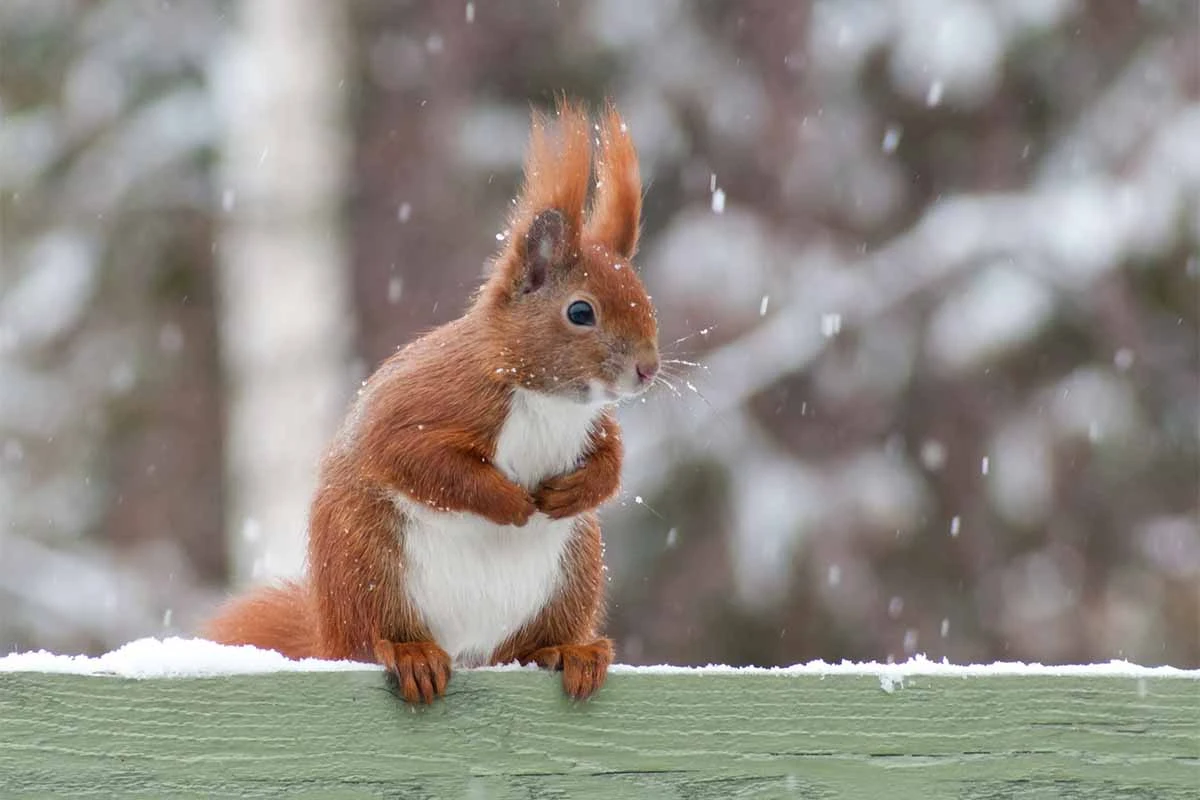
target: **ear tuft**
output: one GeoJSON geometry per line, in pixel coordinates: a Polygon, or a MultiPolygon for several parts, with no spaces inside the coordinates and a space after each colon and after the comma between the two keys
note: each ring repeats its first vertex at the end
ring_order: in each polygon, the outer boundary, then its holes
{"type": "Polygon", "coordinates": [[[597,161],[597,190],[591,209],[586,233],[589,239],[601,243],[619,255],[631,259],[636,252],[639,239],[642,189],[636,150],[627,127],[611,102],[606,110],[601,128],[600,142],[601,148],[597,161]]]}
{"type": "Polygon", "coordinates": [[[632,258],[638,246],[641,206],[641,184],[636,152],[627,128],[611,103],[599,127],[596,193],[585,225],[584,214],[592,168],[592,130],[586,113],[580,105],[559,98],[553,121],[539,112],[534,112],[531,137],[524,167],[524,184],[509,221],[510,236],[480,297],[481,302],[503,303],[521,294],[535,291],[545,284],[554,269],[570,264],[582,249],[583,239],[602,245],[623,258],[632,258]]]}

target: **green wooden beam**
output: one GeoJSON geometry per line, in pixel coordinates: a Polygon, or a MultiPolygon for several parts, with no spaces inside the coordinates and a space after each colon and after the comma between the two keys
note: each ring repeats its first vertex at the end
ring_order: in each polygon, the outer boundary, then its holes
{"type": "Polygon", "coordinates": [[[876,675],[784,676],[761,674],[614,674],[600,694],[585,704],[571,704],[562,697],[556,676],[526,671],[458,673],[445,700],[425,709],[408,709],[390,693],[380,672],[352,671],[148,680],[25,672],[0,673],[0,797],[487,798],[955,798],[1200,798],[1200,680],[1190,677],[909,676],[896,688],[876,675]]]}

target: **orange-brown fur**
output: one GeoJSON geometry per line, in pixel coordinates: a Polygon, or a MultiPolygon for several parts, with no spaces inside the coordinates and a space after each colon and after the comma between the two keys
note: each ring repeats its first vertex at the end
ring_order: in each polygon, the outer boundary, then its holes
{"type": "Polygon", "coordinates": [[[435,642],[404,590],[403,544],[405,518],[393,501],[397,493],[440,510],[472,513],[502,525],[522,525],[535,513],[579,519],[562,560],[563,578],[556,593],[533,619],[494,651],[492,664],[517,660],[563,671],[563,687],[573,697],[586,697],[602,684],[613,653],[610,641],[596,637],[603,610],[602,538],[594,509],[617,492],[622,454],[620,429],[611,411],[604,411],[589,449],[575,471],[552,477],[530,491],[512,481],[492,463],[514,387],[585,398],[595,380],[616,382],[633,358],[657,365],[653,308],[629,261],[637,246],[641,193],[635,149],[616,110],[609,108],[600,128],[597,191],[590,214],[585,215],[592,159],[592,135],[585,112],[563,102],[555,124],[535,114],[523,190],[510,220],[508,241],[466,315],[416,340],[385,362],[364,386],[357,403],[324,459],[310,517],[307,581],[254,591],[227,604],[207,628],[208,637],[224,643],[247,643],[278,650],[288,656],[376,661],[395,673],[405,699],[429,701],[444,692],[451,660],[435,642]],[[563,299],[578,296],[594,300],[602,323],[584,335],[569,329],[563,319],[563,299]],[[538,226],[562,223],[551,254],[528,252],[532,242],[541,245],[538,226]],[[548,256],[544,290],[530,290],[535,261],[548,256]]]}
{"type": "Polygon", "coordinates": [[[260,587],[241,596],[226,604],[220,616],[211,621],[206,630],[207,638],[226,643],[252,643],[265,649],[275,650],[294,658],[314,657],[317,653],[315,612],[305,586],[295,581],[288,581],[279,586],[260,587]]]}

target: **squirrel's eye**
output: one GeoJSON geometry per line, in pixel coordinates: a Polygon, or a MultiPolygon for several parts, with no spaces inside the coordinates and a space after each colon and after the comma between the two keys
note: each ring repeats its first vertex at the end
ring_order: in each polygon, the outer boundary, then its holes
{"type": "Polygon", "coordinates": [[[596,320],[594,309],[588,302],[581,300],[576,300],[569,305],[566,311],[566,315],[568,319],[572,324],[580,326],[595,326],[596,320]]]}

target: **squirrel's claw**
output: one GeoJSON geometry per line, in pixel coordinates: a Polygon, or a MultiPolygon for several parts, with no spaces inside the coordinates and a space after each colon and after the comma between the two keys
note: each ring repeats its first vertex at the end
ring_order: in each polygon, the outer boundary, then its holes
{"type": "Polygon", "coordinates": [[[605,683],[607,670],[613,659],[613,648],[611,640],[599,639],[589,644],[571,644],[557,645],[541,648],[519,659],[522,664],[536,663],[543,668],[562,672],[563,687],[566,694],[576,700],[583,700],[589,697],[605,683]]]}
{"type": "Polygon", "coordinates": [[[451,660],[447,653],[434,642],[393,643],[387,640],[378,640],[374,648],[376,660],[395,676],[402,696],[409,703],[431,703],[438,697],[443,696],[451,674],[451,660]]]}

